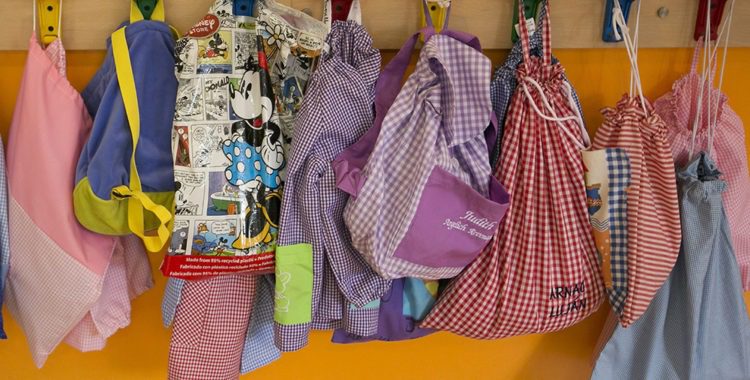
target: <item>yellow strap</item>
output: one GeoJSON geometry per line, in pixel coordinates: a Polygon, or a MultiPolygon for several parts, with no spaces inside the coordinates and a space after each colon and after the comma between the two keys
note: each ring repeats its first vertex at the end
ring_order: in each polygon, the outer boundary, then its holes
{"type": "Polygon", "coordinates": [[[170,233],[168,226],[172,218],[172,213],[163,206],[155,204],[142,190],[141,182],[136,165],[136,150],[140,132],[140,120],[136,89],[125,32],[125,26],[114,32],[112,36],[112,47],[117,77],[130,128],[132,140],[132,151],[130,163],[130,181],[129,186],[120,186],[112,190],[112,195],[119,198],[127,198],[128,204],[128,224],[131,231],[143,240],[147,250],[157,252],[166,244],[170,233]],[[160,222],[157,232],[157,236],[146,236],[144,229],[144,208],[155,215],[160,222]]]}
{"type": "MultiPolygon", "coordinates": [[[[151,20],[156,21],[165,21],[164,0],[158,0],[156,4],[153,12],[151,16],[151,20]]],[[[131,0],[130,15],[130,22],[131,24],[135,22],[144,20],[143,16],[135,1],[131,0]]]]}

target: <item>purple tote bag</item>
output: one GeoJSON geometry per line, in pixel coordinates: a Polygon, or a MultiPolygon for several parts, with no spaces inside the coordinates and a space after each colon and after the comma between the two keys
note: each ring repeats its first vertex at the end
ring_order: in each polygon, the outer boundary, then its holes
{"type": "Polygon", "coordinates": [[[345,213],[345,220],[350,230],[354,246],[380,275],[386,278],[417,277],[425,279],[449,278],[458,274],[487,244],[508,207],[509,195],[490,173],[488,145],[494,144],[496,126],[488,127],[494,118],[489,97],[489,72],[481,73],[485,63],[477,37],[450,30],[437,35],[430,22],[429,26],[410,38],[381,74],[376,85],[376,116],[374,124],[360,140],[339,155],[333,163],[338,187],[351,195],[345,213]],[[426,40],[417,68],[402,89],[401,83],[420,32],[426,40]],[[416,96],[424,89],[436,94],[443,110],[431,114],[416,96]],[[473,86],[487,74],[487,93],[473,86]],[[443,86],[427,88],[432,71],[443,86]],[[417,123],[436,118],[437,122],[428,126],[417,123]],[[438,69],[431,69],[434,62],[441,62],[438,69]],[[395,141],[406,142],[394,149],[395,141]],[[415,159],[425,159],[419,163],[408,163],[415,159]],[[427,132],[413,132],[421,128],[427,132]],[[401,158],[392,155],[407,154],[401,158]],[[406,133],[415,138],[403,137],[406,133]]]}

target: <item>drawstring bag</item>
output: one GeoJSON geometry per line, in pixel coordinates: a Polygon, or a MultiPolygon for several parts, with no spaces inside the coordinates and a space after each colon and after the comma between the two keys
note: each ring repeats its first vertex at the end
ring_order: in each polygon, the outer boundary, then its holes
{"type": "MultiPolygon", "coordinates": [[[[66,60],[65,51],[60,36],[45,47],[40,43],[35,30],[29,41],[28,55],[9,132],[7,156],[8,182],[8,224],[11,253],[5,293],[8,309],[25,334],[34,364],[40,368],[56,347],[63,341],[81,351],[101,350],[110,336],[130,323],[130,300],[153,285],[148,258],[139,239],[135,236],[115,237],[96,234],[84,228],[76,221],[71,194],[74,188],[75,166],[86,138],[91,132],[92,121],[84,103],[97,101],[89,90],[84,100],[69,82],[65,74],[66,60]],[[40,186],[39,178],[44,178],[59,191],[50,192],[48,186],[40,186]]],[[[133,31],[145,27],[133,25],[133,31]]]]}
{"type": "Polygon", "coordinates": [[[483,134],[493,118],[489,94],[490,62],[482,53],[477,38],[464,33],[436,34],[431,26],[421,30],[426,40],[415,69],[399,92],[399,88],[419,33],[408,40],[394,59],[383,71],[376,87],[376,121],[364,137],[337,157],[334,163],[338,187],[351,195],[343,215],[351,236],[353,246],[383,278],[417,277],[425,279],[452,278],[475,258],[491,238],[507,209],[508,195],[503,188],[491,175],[487,148],[495,142],[493,125],[489,144],[483,134]]]}
{"type": "MultiPolygon", "coordinates": [[[[490,155],[491,167],[495,168],[501,154],[503,132],[503,128],[512,96],[517,86],[516,71],[517,67],[523,60],[523,53],[521,41],[516,41],[511,50],[504,63],[496,69],[490,87],[490,94],[493,107],[493,111],[497,119],[497,139],[493,149],[490,155]]],[[[538,21],[545,19],[546,7],[541,6],[537,18],[537,22],[538,28],[532,32],[530,39],[530,55],[542,57],[542,39],[544,24],[538,21]]],[[[573,95],[580,113],[581,109],[578,97],[574,90],[573,95]]],[[[552,62],[557,63],[556,58],[552,55],[552,62]]],[[[563,75],[564,80],[567,81],[564,73],[563,75]]]]}
{"type": "MultiPolygon", "coordinates": [[[[377,331],[378,306],[371,304],[388,291],[391,283],[374,272],[353,246],[343,218],[344,210],[349,195],[336,187],[335,174],[331,162],[337,155],[360,138],[372,124],[375,86],[381,66],[381,53],[372,46],[372,39],[360,22],[358,0],[353,0],[347,21],[333,21],[326,42],[329,48],[321,56],[319,66],[311,76],[302,106],[295,120],[291,154],[288,162],[276,259],[277,280],[276,345],[285,351],[298,350],[307,344],[311,329],[330,329],[339,328],[356,335],[370,335],[377,331]]],[[[332,9],[329,0],[325,8],[332,9]]]]}
{"type": "Polygon", "coordinates": [[[631,179],[627,194],[627,295],[619,318],[623,326],[628,326],[646,311],[652,298],[669,274],[676,259],[681,239],[680,222],[673,161],[666,135],[667,126],[643,95],[638,72],[636,49],[630,37],[620,8],[615,6],[613,21],[623,36],[634,74],[634,86],[639,95],[625,94],[615,107],[603,109],[604,123],[597,131],[593,144],[593,149],[599,149],[619,147],[625,150],[630,161],[631,179]]]}
{"type": "Polygon", "coordinates": [[[629,327],[618,326],[600,354],[592,374],[593,379],[750,379],[750,324],[742,292],[740,275],[731,244],[729,226],[722,202],[722,194],[727,186],[708,154],[701,152],[678,174],[682,228],[682,249],[670,275],[653,299],[647,311],[629,327]]]}
{"type": "Polygon", "coordinates": [[[671,145],[673,158],[678,165],[685,165],[689,155],[688,148],[693,138],[700,149],[708,149],[708,122],[715,123],[715,134],[712,139],[712,157],[722,169],[728,189],[722,193],[725,204],[734,250],[742,276],[744,290],[750,290],[750,205],[750,182],[745,141],[745,130],[741,120],[729,105],[726,95],[717,89],[710,90],[711,105],[706,104],[708,88],[696,70],[701,43],[696,45],[690,72],[673,84],[672,90],[654,102],[654,111],[663,118],[668,127],[667,138],[671,145]],[[692,135],[692,127],[695,122],[699,125],[696,134],[692,135]],[[698,99],[701,95],[704,101],[699,108],[698,99]]]}
{"type": "Polygon", "coordinates": [[[133,233],[141,238],[149,251],[158,252],[169,240],[174,203],[174,179],[172,166],[170,137],[177,83],[174,74],[174,34],[164,22],[164,1],[158,1],[150,20],[144,20],[135,2],[131,2],[130,24],[123,26],[112,34],[105,62],[84,91],[84,98],[91,98],[86,105],[94,119],[93,129],[78,161],[75,178],[76,184],[73,194],[75,214],[81,225],[94,232],[107,235],[121,236],[133,233]],[[156,230],[156,236],[147,236],[146,232],[156,230]]]}
{"type": "Polygon", "coordinates": [[[525,23],[520,23],[524,61],[519,66],[517,74],[519,85],[513,97],[505,125],[502,156],[494,174],[512,195],[509,211],[489,245],[464,272],[451,282],[421,326],[449,331],[474,338],[490,339],[560,330],[582,320],[598,308],[603,294],[596,253],[587,214],[583,164],[580,153],[588,144],[588,136],[574,100],[571,86],[562,79],[563,67],[558,63],[551,63],[549,4],[547,12],[543,21],[543,54],[542,58],[530,56],[528,31],[525,23]]]}

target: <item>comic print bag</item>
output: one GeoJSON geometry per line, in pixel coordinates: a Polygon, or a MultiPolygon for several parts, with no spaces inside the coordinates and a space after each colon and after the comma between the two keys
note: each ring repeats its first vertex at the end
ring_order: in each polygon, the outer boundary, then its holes
{"type": "Polygon", "coordinates": [[[694,137],[699,148],[708,150],[709,136],[707,127],[709,115],[712,116],[710,123],[714,123],[711,152],[712,157],[723,170],[727,188],[722,194],[726,207],[727,218],[729,222],[734,250],[742,276],[744,290],[750,290],[750,224],[746,221],[750,220],[750,180],[745,142],[745,130],[741,120],[728,103],[727,96],[717,89],[708,90],[709,86],[702,83],[702,79],[696,70],[701,44],[700,39],[696,46],[691,66],[690,72],[674,83],[671,91],[658,99],[654,103],[655,112],[661,116],[668,127],[666,139],[670,142],[673,158],[678,165],[683,165],[687,162],[690,143],[694,137]],[[706,101],[699,107],[698,99],[701,95],[701,90],[706,101]],[[708,91],[712,91],[710,97],[713,101],[709,112],[708,91]],[[695,135],[691,134],[694,123],[699,125],[695,135]]]}
{"type": "Polygon", "coordinates": [[[510,106],[505,125],[502,154],[494,173],[512,195],[509,211],[489,245],[460,275],[451,282],[421,326],[449,331],[474,338],[489,339],[559,330],[581,321],[597,309],[603,297],[599,266],[587,215],[583,164],[580,151],[586,149],[588,136],[572,95],[572,88],[563,80],[561,64],[551,62],[549,4],[543,23],[543,57],[530,57],[528,32],[525,23],[520,24],[524,58],[517,71],[519,83],[510,106]]]}
{"type": "Polygon", "coordinates": [[[376,86],[376,121],[363,138],[336,158],[334,165],[337,176],[338,187],[351,194],[344,213],[344,219],[350,231],[353,245],[365,258],[373,269],[385,278],[416,277],[427,279],[449,278],[458,274],[486,245],[507,209],[508,195],[503,188],[490,174],[488,146],[484,133],[492,118],[489,89],[490,61],[482,55],[477,38],[460,32],[436,34],[431,25],[421,31],[426,40],[414,74],[410,76],[399,93],[398,89],[419,33],[412,36],[383,71],[376,86]]]}
{"type": "Polygon", "coordinates": [[[174,107],[169,99],[174,96],[177,84],[173,74],[173,33],[164,21],[164,4],[159,1],[150,20],[144,20],[135,3],[131,2],[131,23],[113,32],[107,58],[85,91],[94,94],[95,103],[86,104],[94,118],[93,130],[81,154],[76,171],[76,185],[73,193],[75,214],[79,222],[89,230],[106,235],[127,235],[132,233],[141,238],[149,251],[158,252],[169,240],[174,203],[174,185],[170,152],[170,133],[174,107]],[[147,236],[145,232],[156,230],[157,236],[147,236]]]}
{"type": "Polygon", "coordinates": [[[176,43],[177,74],[179,79],[172,142],[176,195],[175,225],[170,245],[161,269],[166,276],[188,279],[199,279],[231,273],[273,273],[282,192],[292,125],[307,80],[323,45],[325,25],[305,14],[269,1],[258,2],[257,17],[244,16],[235,11],[231,1],[217,0],[209,13],[176,43]],[[323,28],[296,29],[297,24],[305,26],[321,24],[323,28]]]}

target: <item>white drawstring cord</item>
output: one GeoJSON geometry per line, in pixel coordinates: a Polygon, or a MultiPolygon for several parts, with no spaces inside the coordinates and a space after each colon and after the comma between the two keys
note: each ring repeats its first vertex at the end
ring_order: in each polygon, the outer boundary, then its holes
{"type": "Polygon", "coordinates": [[[699,125],[702,117],[703,100],[704,92],[707,96],[706,107],[707,146],[706,149],[708,154],[711,155],[715,130],[717,122],[721,88],[723,84],[727,53],[734,7],[734,0],[730,4],[730,9],[728,19],[721,28],[717,39],[716,46],[712,48],[710,40],[710,0],[707,0],[708,8],[706,26],[706,30],[704,34],[704,43],[703,66],[701,77],[701,84],[691,136],[691,141],[688,159],[692,159],[695,149],[698,125],[699,125]],[[721,69],[719,79],[718,93],[714,102],[712,99],[713,83],[717,61],[717,54],[722,38],[724,38],[724,50],[721,69]]]}
{"type": "Polygon", "coordinates": [[[717,40],[716,49],[717,50],[726,26],[726,36],[724,36],[724,44],[722,62],[719,77],[719,82],[715,106],[713,114],[709,114],[708,146],[707,149],[710,157],[713,146],[713,141],[718,119],[718,110],[721,97],[721,91],[725,70],[729,40],[731,29],[731,25],[733,18],[734,5],[735,1],[731,1],[729,15],[725,23],[717,40]]]}
{"type": "Polygon", "coordinates": [[[614,3],[612,23],[616,39],[622,37],[626,47],[626,51],[631,64],[631,72],[635,77],[635,83],[639,96],[641,105],[645,114],[648,114],[647,108],[645,104],[637,59],[637,53],[634,52],[635,50],[632,40],[630,39],[629,30],[625,21],[623,13],[618,1],[615,1],[614,3]],[[619,29],[622,33],[617,32],[619,27],[619,29]]]}
{"type": "MultiPolygon", "coordinates": [[[[642,2],[639,0],[637,6],[636,21],[634,41],[635,53],[635,58],[637,61],[638,57],[639,32],[640,15],[641,11],[641,6],[642,2]]],[[[629,93],[632,97],[635,90],[634,86],[635,74],[631,68],[630,77],[629,93]]]]}
{"type": "Polygon", "coordinates": [[[562,82],[566,90],[567,99],[570,106],[574,111],[575,115],[571,116],[558,117],[556,113],[549,103],[547,98],[538,82],[531,77],[525,77],[521,84],[525,94],[529,102],[536,113],[545,120],[557,122],[560,128],[577,147],[582,150],[587,150],[590,146],[590,139],[581,115],[574,98],[572,88],[568,82],[562,82]],[[537,106],[527,87],[526,82],[530,83],[538,92],[545,107],[553,116],[545,115],[537,106]],[[580,127],[584,143],[582,144],[578,138],[560,124],[562,121],[574,120],[580,127]]]}
{"type": "MultiPolygon", "coordinates": [[[[691,141],[688,153],[688,161],[691,161],[694,153],[698,126],[700,122],[702,111],[704,90],[709,77],[707,70],[709,65],[710,45],[710,17],[711,1],[707,0],[706,25],[703,38],[704,47],[703,52],[703,64],[700,85],[700,89],[697,101],[696,112],[691,133],[691,141]]],[[[710,90],[710,83],[709,85],[709,92],[710,90]]]]}

